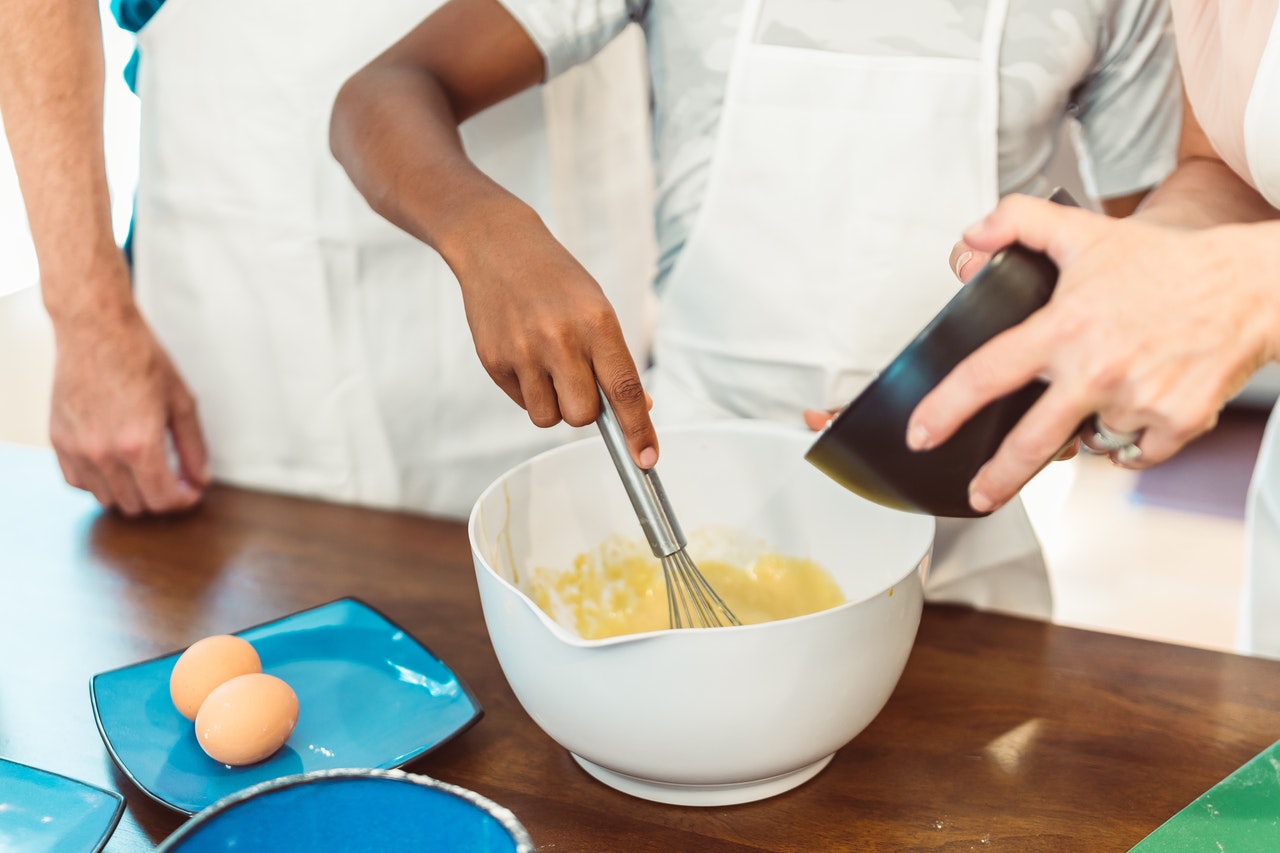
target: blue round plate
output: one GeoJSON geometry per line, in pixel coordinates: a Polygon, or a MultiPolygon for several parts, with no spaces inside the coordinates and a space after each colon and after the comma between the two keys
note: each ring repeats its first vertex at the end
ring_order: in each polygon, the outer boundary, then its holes
{"type": "Polygon", "coordinates": [[[180,652],[96,675],[91,682],[92,707],[102,738],[114,762],[141,790],[165,806],[190,815],[235,792],[263,782],[310,771],[354,767],[387,769],[401,766],[455,737],[479,720],[483,712],[471,691],[450,669],[415,638],[364,603],[349,597],[236,633],[253,644],[267,673],[283,678],[299,696],[299,722],[283,748],[264,762],[233,768],[214,761],[199,748],[192,723],[178,713],[169,696],[169,676],[180,652]]]}
{"type": "Polygon", "coordinates": [[[104,847],[121,816],[125,802],[120,795],[71,778],[0,758],[0,851],[7,853],[96,853],[104,847]]]}
{"type": "Polygon", "coordinates": [[[533,853],[534,848],[527,832],[510,811],[469,790],[401,770],[326,770],[283,778],[247,789],[210,806],[185,824],[159,847],[156,853],[259,853],[313,853],[382,853],[393,850],[434,851],[466,851],[470,853],[533,853]]]}

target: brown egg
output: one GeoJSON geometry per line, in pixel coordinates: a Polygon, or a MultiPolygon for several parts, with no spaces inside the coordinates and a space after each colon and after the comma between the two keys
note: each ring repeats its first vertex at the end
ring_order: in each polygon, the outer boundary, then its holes
{"type": "Polygon", "coordinates": [[[252,764],[265,759],[275,752],[287,741],[297,722],[299,709],[297,696],[287,683],[277,677],[260,673],[236,676],[214,689],[201,706],[195,721],[196,735],[201,748],[213,759],[228,765],[252,764]]]}
{"type": "Polygon", "coordinates": [[[170,679],[170,694],[175,707],[187,719],[194,720],[205,698],[216,688],[227,681],[241,675],[261,672],[260,658],[252,645],[244,639],[228,635],[216,635],[197,641],[182,654],[174,666],[170,679]]]}

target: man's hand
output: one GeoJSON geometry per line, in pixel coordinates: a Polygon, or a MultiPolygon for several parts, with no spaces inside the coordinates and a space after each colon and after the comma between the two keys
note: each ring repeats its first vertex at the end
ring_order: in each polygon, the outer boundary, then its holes
{"type": "Polygon", "coordinates": [[[0,0],[0,103],[39,262],[42,295],[53,323],[57,349],[50,431],[64,475],[70,484],[91,491],[104,506],[116,507],[128,515],[186,509],[197,503],[209,479],[205,449],[192,397],[133,304],[127,267],[114,241],[103,149],[102,121],[104,68],[98,3],[87,0],[0,0]],[[167,459],[166,437],[171,438],[182,474],[174,473],[167,459]]]}
{"type": "Polygon", "coordinates": [[[186,510],[197,504],[209,482],[207,455],[192,396],[167,355],[131,302],[97,316],[81,316],[54,324],[57,348],[50,427],[51,438],[67,483],[92,492],[103,506],[116,508],[128,516],[186,510]],[[170,466],[167,438],[171,440],[179,471],[170,466]]]}

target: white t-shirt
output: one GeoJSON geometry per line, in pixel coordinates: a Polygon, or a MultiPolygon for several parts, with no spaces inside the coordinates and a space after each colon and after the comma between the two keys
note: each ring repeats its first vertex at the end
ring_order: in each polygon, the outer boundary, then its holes
{"type": "MultiPolygon", "coordinates": [[[[1180,116],[1180,98],[1175,51],[1166,2],[1159,0],[1011,0],[1001,51],[999,138],[999,191],[1044,195],[1049,188],[1045,171],[1052,161],[1065,122],[1078,121],[1077,146],[1087,191],[1103,199],[1139,191],[1158,183],[1174,167],[1180,116]]],[[[659,247],[659,281],[669,271],[694,224],[705,190],[733,51],[745,0],[500,0],[521,23],[546,58],[549,79],[592,56],[629,24],[638,23],[646,34],[653,100],[653,127],[657,189],[655,225],[659,247]]],[[[761,11],[759,40],[769,43],[885,55],[977,57],[987,8],[987,0],[899,0],[877,3],[820,0],[765,0],[761,11]],[[785,2],[787,27],[773,25],[775,8],[785,2]]]]}

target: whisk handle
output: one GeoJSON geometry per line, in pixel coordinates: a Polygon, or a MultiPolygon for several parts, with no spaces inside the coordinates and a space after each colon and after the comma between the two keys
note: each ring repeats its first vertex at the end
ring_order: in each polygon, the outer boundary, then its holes
{"type": "Polygon", "coordinates": [[[596,422],[654,555],[660,558],[666,557],[685,547],[686,539],[676,520],[663,487],[655,469],[643,470],[633,462],[622,429],[603,391],[599,391],[601,412],[596,422]]]}

